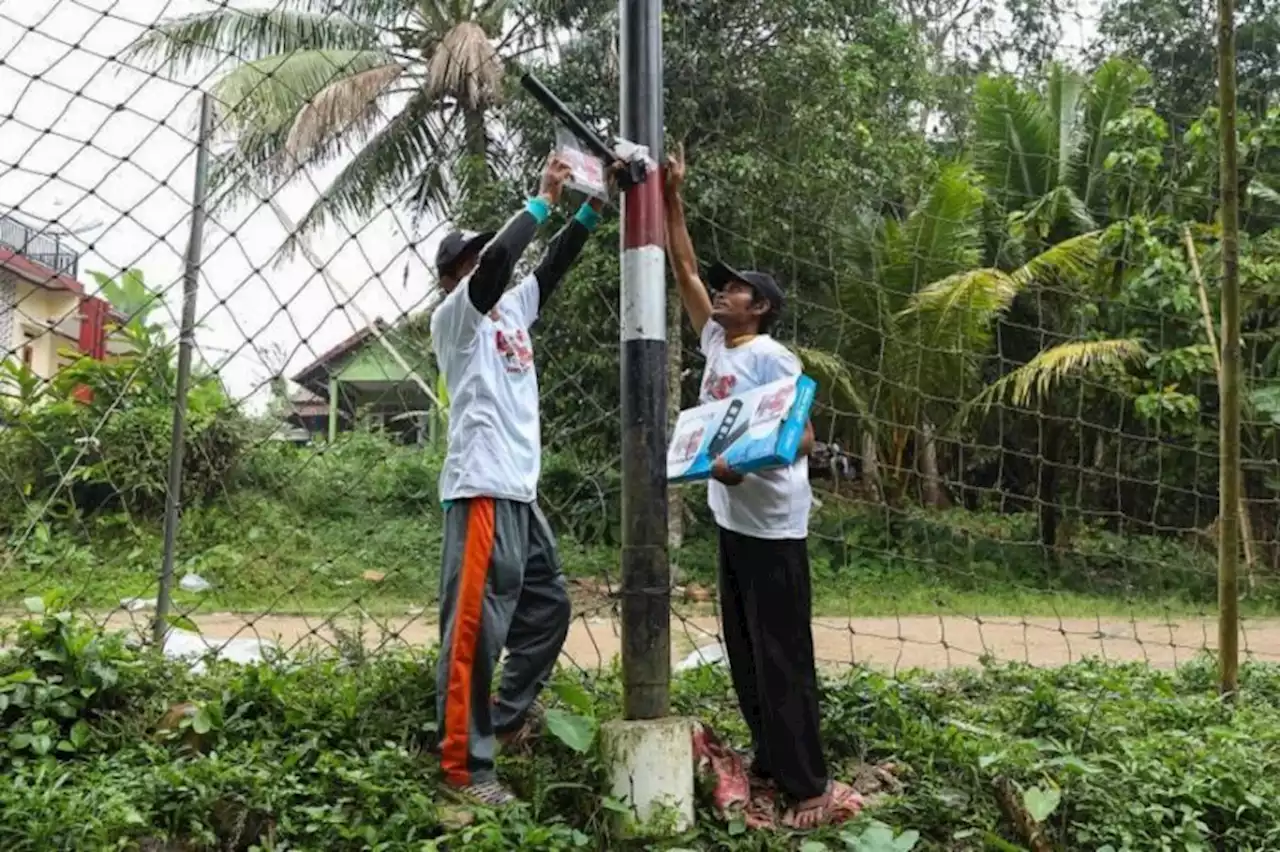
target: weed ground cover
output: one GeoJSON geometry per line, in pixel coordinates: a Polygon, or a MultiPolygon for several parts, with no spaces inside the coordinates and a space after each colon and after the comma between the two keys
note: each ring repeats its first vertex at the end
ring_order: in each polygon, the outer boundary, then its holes
{"type": "MultiPolygon", "coordinates": [[[[553,731],[526,757],[505,759],[502,769],[527,803],[506,815],[472,814],[468,823],[438,793],[438,776],[427,750],[435,733],[430,654],[403,652],[366,657],[358,646],[284,665],[215,666],[200,676],[81,625],[51,600],[46,614],[23,624],[0,659],[0,757],[7,783],[0,787],[0,847],[12,850],[86,849],[551,850],[618,848],[605,832],[611,808],[595,758],[595,731],[621,704],[616,675],[561,672],[552,688],[553,731]]],[[[1049,670],[1013,664],[891,677],[856,667],[824,684],[824,728],[836,774],[854,779],[869,766],[893,763],[902,783],[852,826],[804,838],[756,834],[702,812],[695,831],[651,848],[742,850],[1008,850],[1046,848],[1081,850],[1265,850],[1280,846],[1280,822],[1272,806],[1280,797],[1280,667],[1246,666],[1243,696],[1234,708],[1214,695],[1212,665],[1201,659],[1172,672],[1092,661],[1049,670]]],[[[699,718],[740,744],[744,733],[724,671],[706,666],[676,679],[673,699],[678,712],[699,718]]]]}

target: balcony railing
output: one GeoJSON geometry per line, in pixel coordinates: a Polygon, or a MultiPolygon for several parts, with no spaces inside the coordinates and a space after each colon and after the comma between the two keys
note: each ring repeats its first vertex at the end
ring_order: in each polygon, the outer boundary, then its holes
{"type": "Polygon", "coordinates": [[[61,241],[60,237],[43,232],[11,216],[0,214],[0,245],[22,254],[27,259],[45,266],[60,274],[75,278],[78,272],[79,255],[69,246],[61,241]]]}

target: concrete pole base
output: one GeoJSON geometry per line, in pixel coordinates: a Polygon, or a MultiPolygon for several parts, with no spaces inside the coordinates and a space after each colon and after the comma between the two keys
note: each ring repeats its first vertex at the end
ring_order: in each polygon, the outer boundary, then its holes
{"type": "Polygon", "coordinates": [[[670,717],[656,720],[611,721],[602,725],[600,735],[602,752],[609,777],[610,795],[630,807],[631,814],[617,814],[613,832],[621,838],[669,836],[683,832],[694,824],[695,802],[692,738],[692,719],[670,717]]]}

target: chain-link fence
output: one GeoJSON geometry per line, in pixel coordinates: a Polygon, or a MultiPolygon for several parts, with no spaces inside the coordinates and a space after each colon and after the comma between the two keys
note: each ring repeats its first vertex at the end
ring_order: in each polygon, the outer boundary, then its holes
{"type": "MultiPolygon", "coordinates": [[[[616,125],[618,74],[615,4],[420,4],[373,0],[204,4],[186,0],[66,0],[0,8],[0,210],[0,341],[7,353],[0,476],[4,528],[3,606],[19,618],[24,601],[54,592],[103,624],[168,629],[171,641],[360,647],[433,643],[442,515],[436,487],[448,424],[426,322],[439,296],[430,259],[448,226],[494,227],[523,201],[554,138],[554,123],[514,82],[527,67],[597,126],[616,125]],[[194,321],[191,383],[177,404],[185,274],[194,321]],[[166,530],[175,404],[183,410],[179,499],[166,530]],[[199,171],[201,92],[210,104],[207,170],[199,171]],[[208,196],[200,225],[193,189],[208,196]]],[[[1127,0],[1041,6],[966,0],[867,4],[755,2],[668,3],[665,31],[667,137],[688,151],[690,226],[700,257],[771,270],[785,286],[789,306],[777,331],[818,381],[811,532],[817,654],[824,663],[943,668],[991,657],[1049,665],[1092,655],[1170,664],[1216,646],[1221,224],[1213,9],[1127,0]]],[[[565,657],[584,669],[610,665],[619,651],[619,268],[615,209],[533,332],[543,400],[541,500],[558,535],[576,606],[565,657]]],[[[1276,497],[1280,393],[1275,300],[1280,292],[1280,126],[1274,2],[1245,6],[1239,17],[1240,288],[1243,337],[1242,648],[1254,657],[1276,658],[1280,503],[1276,497]]],[[[716,655],[715,541],[701,486],[671,492],[674,660],[716,655]]],[[[686,408],[697,400],[702,356],[671,292],[670,397],[686,408]]]]}

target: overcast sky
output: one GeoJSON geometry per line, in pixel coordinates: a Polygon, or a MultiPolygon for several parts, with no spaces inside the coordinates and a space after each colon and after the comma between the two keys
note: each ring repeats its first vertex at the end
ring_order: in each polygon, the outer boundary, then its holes
{"type": "MultiPolygon", "coordinates": [[[[0,131],[0,210],[18,209],[28,220],[59,221],[68,228],[101,223],[83,233],[93,244],[81,257],[81,280],[89,281],[87,270],[113,271],[136,265],[144,271],[149,285],[166,293],[166,307],[175,317],[179,309],[183,256],[188,238],[199,94],[192,84],[205,86],[220,70],[185,85],[152,77],[111,60],[154,22],[214,7],[206,0],[0,0],[0,115],[11,115],[0,131]]],[[[357,311],[336,309],[336,296],[302,256],[281,265],[270,264],[287,233],[266,204],[249,204],[209,222],[198,305],[200,354],[218,365],[232,394],[245,398],[269,376],[263,353],[274,345],[289,353],[288,374],[365,324],[357,311]]],[[[385,213],[373,219],[334,227],[311,240],[329,270],[354,296],[355,304],[368,315],[392,318],[421,304],[434,276],[408,248],[408,217],[385,213]]],[[[290,217],[299,218],[341,163],[277,196],[290,217]]],[[[1064,21],[1064,43],[1083,44],[1091,35],[1093,14],[1075,15],[1064,21]]],[[[428,221],[413,237],[424,238],[421,255],[430,259],[443,228],[428,221]]]]}
{"type": "MultiPolygon", "coordinates": [[[[183,259],[189,233],[199,95],[191,86],[158,79],[111,61],[153,21],[212,8],[201,0],[0,0],[0,114],[13,116],[0,131],[0,210],[16,209],[29,220],[60,221],[68,227],[102,222],[84,235],[94,243],[81,259],[81,279],[88,280],[87,270],[112,271],[131,266],[142,268],[150,285],[165,290],[168,310],[176,316],[180,306],[183,259]]],[[[285,348],[294,371],[365,323],[357,312],[335,309],[337,298],[303,257],[273,267],[269,263],[287,234],[268,206],[248,205],[211,221],[206,231],[197,341],[205,360],[220,364],[231,393],[244,398],[269,375],[262,354],[271,343],[285,348]]],[[[420,303],[434,277],[407,248],[408,217],[384,214],[368,221],[330,229],[311,240],[315,250],[365,313],[390,319],[420,303]],[[346,238],[358,230],[359,242],[346,238]]],[[[277,196],[290,217],[298,220],[340,164],[277,196]]],[[[440,228],[424,222],[419,232],[423,257],[432,257],[440,228]]]]}

